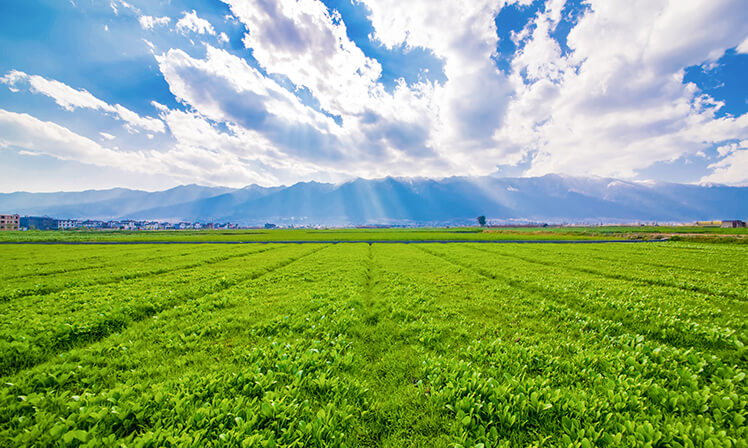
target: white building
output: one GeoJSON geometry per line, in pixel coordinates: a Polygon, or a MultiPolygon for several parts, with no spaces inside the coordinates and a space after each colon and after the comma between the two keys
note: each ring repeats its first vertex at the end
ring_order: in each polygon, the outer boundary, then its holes
{"type": "Polygon", "coordinates": [[[59,220],[58,223],[58,229],[61,230],[66,230],[76,228],[80,226],[79,222],[75,220],[59,220]]]}

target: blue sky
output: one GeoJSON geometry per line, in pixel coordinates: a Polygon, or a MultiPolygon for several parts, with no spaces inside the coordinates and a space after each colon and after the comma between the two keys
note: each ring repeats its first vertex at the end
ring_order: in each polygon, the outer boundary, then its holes
{"type": "Polygon", "coordinates": [[[547,0],[543,1],[455,0],[193,0],[189,1],[9,0],[0,5],[0,191],[47,191],[126,187],[152,190],[190,183],[231,186],[288,184],[310,180],[338,182],[356,177],[415,176],[438,178],[459,175],[534,176],[548,174],[613,177],[632,180],[748,185],[748,9],[737,0],[689,1],[547,0]]]}

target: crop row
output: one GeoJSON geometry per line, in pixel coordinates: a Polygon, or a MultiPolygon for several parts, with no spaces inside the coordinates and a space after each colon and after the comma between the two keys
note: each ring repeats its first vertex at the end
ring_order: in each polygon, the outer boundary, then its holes
{"type": "Polygon", "coordinates": [[[422,362],[424,371],[417,377],[417,386],[431,410],[447,409],[452,416],[450,430],[460,445],[510,446],[523,445],[539,440],[562,446],[643,446],[650,445],[693,446],[744,446],[746,437],[744,425],[747,407],[744,360],[738,361],[742,368],[723,361],[709,353],[673,347],[621,327],[620,322],[573,310],[542,293],[517,289],[503,281],[470,274],[453,264],[448,267],[412,254],[399,256],[412,262],[407,265],[394,259],[389,260],[388,266],[396,265],[400,284],[404,284],[403,273],[411,272],[410,291],[401,289],[389,304],[394,308],[401,302],[400,295],[423,297],[422,302],[441,301],[445,290],[453,291],[451,303],[438,310],[444,316],[442,322],[429,324],[418,339],[427,347],[445,347],[441,334],[453,334],[448,348],[427,354],[422,362]],[[447,284],[435,290],[424,285],[447,284]],[[446,275],[450,269],[459,271],[459,275],[446,275]],[[434,278],[431,272],[442,273],[442,278],[434,278]],[[462,338],[470,342],[453,344],[462,338]],[[429,333],[428,326],[439,330],[429,333]]]}
{"type": "MultiPolygon", "coordinates": [[[[252,263],[226,263],[198,267],[187,283],[218,283],[227,272],[224,286],[172,304],[103,337],[3,376],[0,394],[0,445],[75,446],[423,446],[449,447],[522,446],[746,446],[747,391],[744,351],[725,340],[691,345],[693,328],[661,326],[656,319],[684,317],[682,302],[708,309],[711,298],[728,307],[735,300],[667,286],[649,286],[503,257],[489,258],[483,251],[463,246],[404,246],[375,244],[280,248],[247,257],[252,263]],[[648,314],[647,302],[662,314],[648,314]]],[[[706,314],[699,325],[712,329],[746,318],[744,310],[734,305],[732,318],[721,313],[706,314]]],[[[179,287],[178,275],[164,274],[130,286],[146,296],[149,288],[179,287]]],[[[53,307],[53,295],[40,296],[38,304],[53,307]]],[[[101,302],[117,303],[122,297],[113,292],[101,302]]],[[[737,325],[732,336],[744,339],[744,328],[737,325]]]]}
{"type": "Polygon", "coordinates": [[[108,246],[66,246],[56,247],[52,250],[46,246],[25,246],[23,251],[12,251],[15,256],[4,258],[0,265],[0,278],[6,285],[6,289],[10,288],[9,281],[14,282],[18,287],[22,287],[56,278],[89,276],[99,271],[108,274],[126,269],[165,264],[170,264],[183,258],[214,256],[220,254],[229,254],[235,251],[242,251],[246,249],[239,246],[230,247],[211,245],[187,246],[172,245],[152,246],[138,245],[116,248],[117,257],[112,257],[112,248],[108,246]]]}
{"type": "Polygon", "coordinates": [[[721,250],[720,246],[713,245],[694,253],[693,247],[675,243],[666,244],[648,244],[637,247],[637,250],[626,250],[614,245],[602,245],[561,250],[557,248],[531,247],[524,249],[521,253],[504,247],[489,247],[490,251],[530,262],[551,266],[561,266],[577,272],[594,274],[612,279],[619,279],[651,286],[663,286],[733,298],[746,301],[748,297],[748,252],[745,248],[728,246],[728,250],[721,250]],[[641,264],[642,259],[647,261],[641,264]]]}
{"type": "Polygon", "coordinates": [[[72,288],[92,285],[105,285],[130,279],[150,277],[167,273],[179,271],[234,258],[240,257],[249,252],[253,252],[256,248],[237,247],[222,251],[218,248],[212,247],[208,251],[200,250],[187,252],[183,250],[179,252],[173,251],[162,258],[154,254],[159,252],[145,253],[145,258],[133,260],[123,257],[114,260],[110,258],[105,262],[99,262],[99,266],[95,268],[78,269],[78,265],[73,261],[71,270],[48,276],[24,277],[5,281],[4,286],[0,294],[0,301],[10,301],[27,296],[49,294],[72,288]]]}
{"type": "Polygon", "coordinates": [[[342,336],[354,310],[344,306],[362,273],[338,247],[320,251],[303,247],[306,256],[249,280],[177,305],[90,346],[70,351],[65,358],[57,358],[8,379],[11,386],[3,390],[0,439],[9,444],[60,444],[66,446],[178,446],[224,446],[228,444],[251,446],[308,446],[339,446],[346,441],[352,444],[352,416],[366,415],[366,390],[352,378],[341,378],[351,368],[350,343],[342,336]],[[336,265],[337,276],[329,276],[330,264],[336,265]]]}
{"type": "MultiPolygon", "coordinates": [[[[514,259],[510,263],[497,261],[491,257],[467,247],[462,247],[445,251],[438,248],[423,249],[449,261],[473,268],[480,274],[544,296],[551,296],[579,310],[620,322],[631,331],[635,331],[680,347],[697,347],[721,350],[722,354],[733,359],[745,357],[745,320],[734,314],[740,306],[728,308],[729,313],[724,313],[716,306],[714,297],[669,287],[644,287],[632,282],[616,279],[601,279],[594,274],[571,272],[564,266],[546,266],[514,259]]],[[[726,305],[732,305],[729,299],[722,299],[726,305]]]]}
{"type": "Polygon", "coordinates": [[[240,257],[209,264],[211,269],[199,268],[174,272],[152,278],[141,278],[109,285],[67,290],[55,294],[17,299],[5,305],[5,312],[0,319],[0,372],[8,372],[32,366],[52,355],[78,345],[88,343],[120,330],[133,321],[144,319],[174,305],[239,283],[293,260],[300,255],[316,249],[287,246],[256,248],[240,257]]]}

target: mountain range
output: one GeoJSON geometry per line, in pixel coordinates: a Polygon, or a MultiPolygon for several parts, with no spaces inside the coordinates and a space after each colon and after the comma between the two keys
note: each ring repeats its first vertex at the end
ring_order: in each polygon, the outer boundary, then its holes
{"type": "Polygon", "coordinates": [[[697,220],[748,218],[748,187],[731,187],[719,185],[697,185],[654,182],[632,182],[606,178],[585,178],[547,175],[542,177],[508,178],[494,176],[476,177],[455,177],[437,180],[417,178],[358,179],[341,184],[302,182],[290,186],[264,187],[253,185],[242,188],[208,187],[188,185],[157,192],[150,192],[120,188],[74,192],[40,193],[17,192],[0,194],[0,212],[71,219],[128,219],[170,221],[230,222],[244,225],[281,224],[355,225],[376,224],[405,225],[454,225],[475,223],[475,216],[484,215],[491,221],[504,222],[538,221],[558,223],[599,222],[685,222],[697,220]]]}

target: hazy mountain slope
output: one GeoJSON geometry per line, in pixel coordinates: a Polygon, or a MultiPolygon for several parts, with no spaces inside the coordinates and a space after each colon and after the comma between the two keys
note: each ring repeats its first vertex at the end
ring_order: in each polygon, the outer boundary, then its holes
{"type": "Polygon", "coordinates": [[[18,193],[0,194],[0,210],[25,215],[47,215],[59,218],[82,218],[103,219],[116,218],[140,210],[176,204],[182,202],[190,202],[205,198],[213,197],[234,190],[226,187],[205,187],[194,185],[186,185],[159,192],[149,192],[117,188],[109,190],[92,190],[79,192],[39,193],[18,193]]]}
{"type": "Polygon", "coordinates": [[[191,221],[204,220],[219,220],[234,213],[241,204],[271,194],[284,188],[280,187],[265,188],[255,185],[251,185],[244,188],[212,196],[191,200],[184,199],[167,205],[150,208],[145,208],[125,214],[123,218],[134,219],[162,219],[174,221],[179,220],[191,221]]]}
{"type": "Polygon", "coordinates": [[[549,175],[535,178],[456,177],[439,180],[386,178],[372,180],[358,179],[339,185],[305,181],[288,187],[265,188],[254,185],[239,189],[182,186],[161,192],[147,192],[122,189],[73,193],[22,193],[0,194],[0,211],[65,218],[117,218],[227,222],[254,225],[266,223],[346,225],[369,224],[464,224],[473,222],[476,216],[485,215],[492,220],[526,220],[560,222],[576,222],[689,221],[703,219],[748,219],[748,187],[704,186],[663,183],[640,183],[602,178],[579,178],[549,175]]]}

